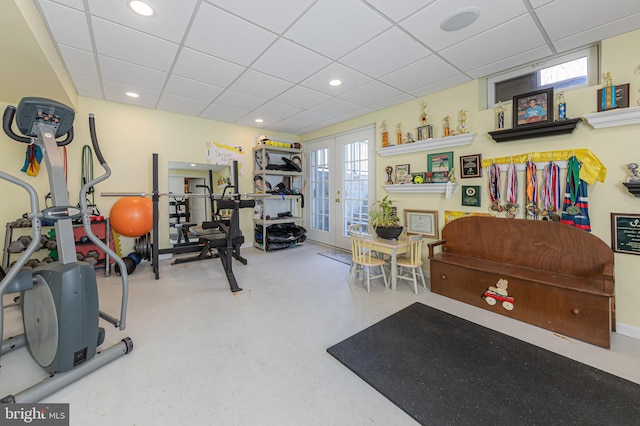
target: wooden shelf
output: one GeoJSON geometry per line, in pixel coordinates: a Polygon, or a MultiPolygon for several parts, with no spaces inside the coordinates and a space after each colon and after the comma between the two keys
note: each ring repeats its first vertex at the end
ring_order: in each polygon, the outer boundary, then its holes
{"type": "MultiPolygon", "coordinates": [[[[390,193],[445,193],[447,183],[429,183],[427,184],[404,184],[384,185],[385,190],[390,193]]],[[[457,186],[457,183],[454,183],[454,191],[457,186]]]]}
{"type": "Polygon", "coordinates": [[[517,128],[494,131],[488,133],[497,143],[525,139],[553,136],[560,134],[572,133],[583,118],[577,118],[575,119],[559,120],[552,123],[532,124],[517,128]]]}
{"type": "Polygon", "coordinates": [[[591,114],[585,114],[584,117],[591,126],[596,129],[611,127],[615,127],[627,125],[640,124],[640,106],[615,109],[591,114]]]}
{"type": "Polygon", "coordinates": [[[432,150],[436,150],[444,148],[449,148],[459,146],[470,145],[473,141],[476,135],[475,132],[441,138],[436,138],[424,140],[420,140],[415,142],[381,148],[377,148],[377,154],[384,157],[388,156],[404,154],[432,150]]]}

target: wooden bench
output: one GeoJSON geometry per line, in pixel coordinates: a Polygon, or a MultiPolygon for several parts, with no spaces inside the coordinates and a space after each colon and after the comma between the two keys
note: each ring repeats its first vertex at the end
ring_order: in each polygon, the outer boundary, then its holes
{"type": "Polygon", "coordinates": [[[614,252],[603,241],[587,232],[559,222],[522,220],[472,216],[454,220],[444,227],[441,240],[428,244],[431,278],[431,291],[503,315],[606,348],[610,347],[611,330],[615,330],[614,275],[614,252]],[[440,247],[440,253],[435,253],[435,247],[440,247]]]}

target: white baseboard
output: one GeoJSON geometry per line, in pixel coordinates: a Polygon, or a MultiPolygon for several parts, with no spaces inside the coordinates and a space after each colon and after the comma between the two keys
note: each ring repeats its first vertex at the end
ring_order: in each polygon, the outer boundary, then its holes
{"type": "Polygon", "coordinates": [[[617,322],[616,325],[616,333],[629,337],[640,340],[640,328],[635,327],[627,325],[617,322]]]}

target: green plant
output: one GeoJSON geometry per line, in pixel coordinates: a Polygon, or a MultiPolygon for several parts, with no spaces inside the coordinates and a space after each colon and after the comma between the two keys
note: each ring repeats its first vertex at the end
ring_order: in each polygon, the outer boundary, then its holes
{"type": "Polygon", "coordinates": [[[393,202],[387,194],[383,199],[375,202],[369,213],[371,227],[372,225],[374,228],[379,227],[399,226],[399,220],[392,206],[393,202]]]}

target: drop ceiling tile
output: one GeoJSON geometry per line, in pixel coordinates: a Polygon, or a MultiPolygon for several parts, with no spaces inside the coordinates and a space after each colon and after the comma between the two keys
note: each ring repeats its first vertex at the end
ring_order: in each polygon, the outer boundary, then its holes
{"type": "Polygon", "coordinates": [[[337,98],[332,98],[324,102],[309,109],[310,110],[330,117],[334,117],[343,116],[348,113],[362,108],[362,106],[354,103],[337,98]]]}
{"type": "Polygon", "coordinates": [[[415,96],[405,93],[399,93],[401,94],[391,97],[387,98],[379,102],[373,103],[368,106],[376,110],[381,110],[387,108],[415,99],[415,96]]]}
{"type": "Polygon", "coordinates": [[[159,92],[142,88],[105,80],[103,80],[104,91],[106,100],[151,108],[155,108],[157,102],[159,97],[159,92]],[[139,94],[139,98],[131,98],[125,94],[129,91],[133,91],[139,94]]]}
{"type": "Polygon", "coordinates": [[[229,88],[236,91],[261,97],[266,99],[270,99],[282,93],[293,86],[293,83],[256,71],[249,69],[242,74],[229,88]]]}
{"type": "Polygon", "coordinates": [[[362,107],[360,108],[340,115],[340,120],[346,120],[362,116],[370,113],[375,111],[371,108],[366,107],[362,107]]]}
{"type": "Polygon", "coordinates": [[[98,56],[99,64],[102,78],[110,81],[129,84],[147,89],[161,91],[167,77],[167,73],[148,68],[138,65],[118,60],[103,56],[98,56]]]}
{"type": "Polygon", "coordinates": [[[175,75],[171,75],[169,78],[164,90],[164,93],[180,96],[186,98],[209,103],[213,101],[216,97],[220,95],[224,89],[220,87],[185,78],[175,75]]]}
{"type": "Polygon", "coordinates": [[[198,116],[202,111],[206,109],[209,103],[165,93],[160,98],[157,108],[159,109],[179,113],[192,116],[198,116]]]}
{"type": "Polygon", "coordinates": [[[79,74],[89,76],[98,77],[98,73],[95,60],[95,57],[93,53],[83,50],[64,45],[59,45],[59,49],[67,69],[71,73],[79,74]]]}
{"type": "Polygon", "coordinates": [[[90,97],[92,98],[103,99],[102,90],[100,84],[100,80],[96,77],[79,74],[70,73],[70,75],[73,81],[74,85],[80,96],[90,97]]]}
{"type": "Polygon", "coordinates": [[[238,65],[187,48],[182,48],[172,72],[177,75],[220,87],[226,87],[238,77],[242,72],[244,68],[238,65]]]}
{"type": "Polygon", "coordinates": [[[297,83],[303,80],[331,63],[329,59],[285,39],[279,39],[252,64],[251,68],[274,76],[278,76],[286,80],[297,83]]]}
{"type": "Polygon", "coordinates": [[[400,95],[402,92],[390,86],[378,81],[373,80],[352,90],[340,95],[340,99],[346,100],[363,106],[368,106],[375,103],[400,95]]]}
{"type": "Polygon", "coordinates": [[[301,86],[295,86],[275,98],[274,101],[280,102],[285,104],[304,109],[307,109],[324,101],[330,98],[329,95],[301,86]]]}
{"type": "Polygon", "coordinates": [[[432,55],[423,59],[419,60],[380,78],[379,80],[388,84],[402,91],[408,92],[424,86],[441,80],[453,74],[460,73],[454,67],[437,56],[432,55]]]}
{"type": "Polygon", "coordinates": [[[91,14],[112,22],[117,22],[121,25],[177,43],[180,43],[194,11],[197,1],[193,0],[167,1],[157,1],[149,3],[154,7],[155,13],[153,17],[143,17],[134,13],[128,6],[128,1],[87,0],[91,14]]]}
{"type": "Polygon", "coordinates": [[[360,70],[371,77],[376,78],[401,68],[415,61],[430,55],[432,52],[419,43],[402,31],[393,27],[341,58],[339,62],[344,64],[352,68],[360,70]]]}
{"type": "Polygon", "coordinates": [[[240,16],[256,24],[275,32],[280,33],[287,29],[315,0],[271,0],[267,1],[259,0],[246,0],[242,1],[234,0],[216,0],[210,2],[223,9],[240,16]]]}
{"type": "Polygon", "coordinates": [[[252,112],[235,121],[236,124],[248,126],[253,127],[264,128],[279,122],[283,120],[283,117],[270,116],[268,115],[252,112]],[[258,117],[264,121],[261,123],[256,123],[255,121],[258,117]]]}
{"type": "Polygon", "coordinates": [[[297,123],[287,120],[283,120],[283,121],[264,127],[269,130],[274,131],[293,134],[298,134],[302,128],[306,126],[302,126],[297,123]]]}
{"type": "Polygon", "coordinates": [[[266,99],[242,93],[229,90],[225,90],[215,101],[215,104],[248,112],[265,103],[266,99]]]}
{"type": "Polygon", "coordinates": [[[220,9],[203,2],[185,40],[185,46],[239,64],[247,66],[251,63],[276,39],[276,35],[248,22],[238,18],[220,9]]]}
{"type": "MultiPolygon", "coordinates": [[[[461,42],[482,32],[492,28],[527,12],[522,1],[504,0],[496,0],[480,2],[476,0],[441,0],[433,3],[413,15],[402,22],[401,26],[411,33],[418,39],[434,50],[437,51],[461,42]],[[455,12],[470,7],[481,10],[477,20],[469,26],[457,31],[445,31],[440,28],[441,23],[455,12]]],[[[512,34],[526,34],[524,29],[513,33],[503,32],[501,43],[494,46],[497,51],[506,44],[506,39],[512,34]]]]}
{"type": "Polygon", "coordinates": [[[277,102],[273,101],[270,101],[252,111],[257,115],[263,115],[267,117],[281,119],[289,117],[302,111],[301,109],[277,102]]]}
{"type": "Polygon", "coordinates": [[[553,42],[553,44],[558,51],[564,51],[579,47],[602,40],[616,36],[622,33],[635,30],[640,28],[640,13],[637,13],[615,21],[609,24],[603,25],[553,42]]]}
{"type": "Polygon", "coordinates": [[[534,9],[536,9],[547,4],[558,0],[529,0],[529,2],[534,9]]]}
{"type": "Polygon", "coordinates": [[[514,67],[550,56],[552,52],[546,44],[536,48],[510,56],[504,59],[496,61],[486,65],[473,69],[467,71],[466,73],[474,79],[486,77],[487,76],[514,67]]]}
{"type": "Polygon", "coordinates": [[[545,44],[545,41],[539,33],[535,24],[529,15],[523,15],[469,39],[462,43],[454,45],[439,52],[442,57],[463,71],[475,69],[526,51],[537,48],[545,44]],[[518,43],[504,43],[504,34],[519,34],[518,43]]]}
{"type": "Polygon", "coordinates": [[[234,122],[242,117],[247,114],[247,110],[242,110],[236,109],[214,104],[209,106],[208,108],[199,115],[200,117],[225,122],[234,122]]]}
{"type": "Polygon", "coordinates": [[[93,17],[92,22],[96,47],[98,54],[162,71],[168,71],[171,67],[179,45],[99,18],[93,17]]]}
{"type": "Polygon", "coordinates": [[[315,3],[313,7],[285,33],[285,37],[333,59],[337,59],[391,26],[389,22],[357,0],[324,0],[315,3]]]}
{"type": "Polygon", "coordinates": [[[386,0],[367,0],[367,2],[379,11],[393,20],[397,22],[415,13],[419,10],[434,2],[434,0],[396,0],[392,1],[386,0]]]}
{"type": "Polygon", "coordinates": [[[92,51],[91,39],[86,17],[84,12],[74,9],[49,1],[39,1],[43,13],[47,18],[46,22],[56,42],[87,51],[92,51]]]}
{"type": "Polygon", "coordinates": [[[355,88],[373,79],[341,64],[337,63],[333,63],[300,83],[301,85],[327,94],[333,96],[339,95],[355,88]],[[340,86],[330,86],[328,82],[337,78],[343,82],[340,86]]]}
{"type": "Polygon", "coordinates": [[[310,125],[314,123],[327,120],[331,118],[331,116],[323,114],[308,110],[304,110],[288,118],[305,126],[310,125]]]}
{"type": "MultiPolygon", "coordinates": [[[[56,3],[60,3],[61,4],[84,12],[85,9],[83,0],[56,0],[56,3]]],[[[37,3],[41,5],[44,3],[52,3],[48,0],[36,0],[37,3]]]]}
{"type": "Polygon", "coordinates": [[[424,86],[411,91],[411,94],[417,97],[421,97],[447,89],[471,81],[470,78],[462,74],[458,74],[424,86]]]}

